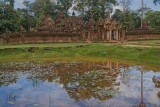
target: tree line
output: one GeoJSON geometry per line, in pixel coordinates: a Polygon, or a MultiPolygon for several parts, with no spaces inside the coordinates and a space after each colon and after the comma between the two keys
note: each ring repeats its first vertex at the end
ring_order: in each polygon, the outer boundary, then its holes
{"type": "MultiPolygon", "coordinates": [[[[0,0],[0,34],[5,33],[12,32],[16,32],[20,31],[21,26],[22,27],[27,31],[31,30],[31,28],[35,28],[38,27],[41,20],[46,14],[50,14],[53,19],[55,19],[57,14],[58,10],[63,9],[65,12],[66,16],[70,15],[70,11],[76,11],[76,13],[84,18],[84,20],[88,20],[92,18],[97,21],[99,16],[100,16],[105,19],[105,15],[107,9],[109,11],[113,14],[112,17],[114,19],[118,22],[123,26],[125,26],[128,28],[140,28],[141,20],[141,8],[137,10],[134,10],[130,9],[130,5],[132,4],[132,0],[35,0],[31,2],[31,0],[24,0],[23,4],[24,8],[14,8],[15,0],[0,0]],[[122,8],[120,9],[116,9],[113,13],[113,7],[117,5],[118,5],[122,8]]],[[[156,30],[160,30],[160,11],[154,11],[147,7],[143,7],[144,13],[144,18],[143,20],[147,22],[151,27],[152,29],[156,30]]],[[[160,0],[153,0],[154,5],[158,5],[160,4],[160,0]]]]}

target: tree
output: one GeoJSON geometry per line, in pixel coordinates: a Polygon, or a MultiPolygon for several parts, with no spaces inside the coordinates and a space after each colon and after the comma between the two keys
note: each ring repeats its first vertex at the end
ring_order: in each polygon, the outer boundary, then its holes
{"type": "Polygon", "coordinates": [[[113,15],[112,18],[119,22],[122,26],[126,26],[128,28],[139,28],[140,26],[140,24],[141,20],[138,12],[136,11],[127,11],[125,15],[126,15],[126,20],[124,17],[123,11],[122,11],[118,9],[117,9],[113,15]]]}
{"type": "Polygon", "coordinates": [[[130,8],[130,7],[132,0],[120,0],[120,2],[119,3],[122,8],[122,10],[125,14],[130,8]]]}
{"type": "MultiPolygon", "coordinates": [[[[29,13],[30,5],[30,1],[25,0],[23,3],[26,8],[22,9],[24,13],[24,18],[25,22],[23,23],[21,23],[26,30],[27,31],[29,31],[30,27],[29,20],[29,13]]],[[[23,21],[22,20],[22,22],[23,22],[23,21]]]]}
{"type": "Polygon", "coordinates": [[[18,7],[17,11],[19,16],[20,17],[18,23],[19,21],[19,25],[20,25],[27,31],[29,31],[30,28],[35,28],[36,26],[36,20],[34,16],[29,14],[28,13],[26,10],[27,9],[19,9],[18,7]]]}
{"type": "Polygon", "coordinates": [[[14,6],[15,0],[0,0],[6,3],[9,3],[14,9],[14,6]]]}
{"type": "Polygon", "coordinates": [[[6,3],[7,2],[3,2],[3,4],[1,1],[0,8],[0,33],[13,32],[15,32],[19,30],[19,25],[17,19],[18,21],[19,17],[16,11],[16,9],[15,11],[11,5],[6,3]]]}
{"type": "Polygon", "coordinates": [[[32,9],[34,12],[36,18],[38,18],[49,13],[50,14],[53,16],[54,14],[55,16],[55,2],[51,2],[51,0],[34,0],[36,1],[32,3],[32,9]]]}
{"type": "Polygon", "coordinates": [[[65,13],[68,14],[68,10],[72,7],[73,1],[74,0],[57,0],[56,10],[57,9],[61,9],[65,10],[65,13]]]}
{"type": "Polygon", "coordinates": [[[127,18],[126,13],[129,11],[132,0],[120,0],[119,4],[122,8],[122,9],[124,20],[126,20],[126,16],[127,18]]]}
{"type": "Polygon", "coordinates": [[[15,0],[7,0],[9,1],[11,6],[14,8],[14,6],[15,0]]]}
{"type": "Polygon", "coordinates": [[[56,14],[55,9],[56,11],[55,7],[56,9],[55,2],[52,1],[54,0],[50,1],[52,0],[35,0],[35,2],[31,3],[31,8],[33,12],[34,16],[36,20],[36,27],[40,26],[39,25],[39,24],[44,17],[48,14],[52,16],[52,18],[55,18],[56,14]]]}
{"type": "Polygon", "coordinates": [[[148,11],[145,15],[144,19],[147,23],[148,21],[148,23],[152,29],[159,31],[160,31],[160,11],[153,11],[152,10],[148,11]]]}
{"type": "Polygon", "coordinates": [[[90,20],[88,19],[92,17],[96,20],[97,20],[100,14],[104,19],[105,15],[105,12],[107,8],[108,10],[112,9],[112,6],[116,4],[116,0],[75,0],[75,5],[73,9],[77,10],[86,20],[90,20]]]}

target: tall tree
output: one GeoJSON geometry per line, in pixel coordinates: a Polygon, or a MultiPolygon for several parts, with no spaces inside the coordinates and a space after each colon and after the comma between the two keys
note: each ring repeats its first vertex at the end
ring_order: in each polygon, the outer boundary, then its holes
{"type": "Polygon", "coordinates": [[[15,0],[5,0],[5,2],[9,2],[9,3],[14,9],[14,6],[15,0]]]}
{"type": "Polygon", "coordinates": [[[50,1],[52,0],[34,0],[36,1],[32,3],[33,7],[34,15],[36,19],[37,24],[36,25],[38,28],[39,24],[44,17],[48,14],[49,14],[53,17],[51,18],[55,18],[55,13],[56,15],[55,10],[55,4],[54,0],[50,1]]]}
{"type": "Polygon", "coordinates": [[[105,17],[105,13],[106,9],[110,10],[115,3],[116,5],[116,0],[75,0],[75,4],[74,9],[78,11],[83,16],[87,19],[91,18],[92,16],[96,21],[98,18],[100,14],[103,18],[105,17]]]}
{"type": "Polygon", "coordinates": [[[120,0],[119,3],[119,4],[122,8],[122,9],[124,20],[126,20],[126,19],[127,15],[126,17],[128,11],[129,11],[131,3],[132,3],[132,0],[120,0]]]}
{"type": "Polygon", "coordinates": [[[155,30],[156,30],[160,31],[160,11],[155,11],[152,10],[148,11],[145,15],[144,19],[147,23],[148,21],[148,23],[151,27],[152,28],[155,30]]]}
{"type": "Polygon", "coordinates": [[[6,3],[7,2],[3,2],[3,4],[1,1],[0,8],[0,33],[13,32],[14,32],[18,31],[19,27],[18,21],[16,21],[20,18],[19,17],[17,13],[16,10],[15,11],[11,5],[6,3]]]}
{"type": "Polygon", "coordinates": [[[11,6],[14,8],[14,6],[15,0],[9,0],[11,6]]]}
{"type": "Polygon", "coordinates": [[[25,31],[29,31],[30,26],[29,21],[29,11],[30,7],[29,9],[30,5],[30,1],[26,0],[24,0],[23,4],[24,4],[26,8],[23,9],[26,23],[24,24],[27,24],[23,27],[27,30],[25,31]]]}
{"type": "Polygon", "coordinates": [[[50,1],[52,0],[34,0],[36,1],[32,3],[32,7],[33,5],[32,9],[34,12],[34,14],[37,20],[41,19],[43,17],[47,14],[48,14],[48,13],[52,15],[52,17],[55,17],[55,2],[52,1],[54,0],[50,1]]]}
{"type": "Polygon", "coordinates": [[[122,8],[122,9],[124,13],[130,9],[130,6],[132,2],[132,0],[120,0],[119,3],[122,8]]]}
{"type": "Polygon", "coordinates": [[[122,26],[126,26],[128,28],[139,28],[140,26],[141,19],[138,12],[136,11],[131,11],[131,10],[126,12],[126,20],[124,17],[123,11],[122,11],[118,9],[117,9],[113,15],[112,18],[119,22],[122,26]]]}
{"type": "Polygon", "coordinates": [[[68,11],[72,6],[74,0],[57,0],[57,4],[56,7],[57,9],[61,9],[65,10],[65,13],[68,14],[68,11]]]}

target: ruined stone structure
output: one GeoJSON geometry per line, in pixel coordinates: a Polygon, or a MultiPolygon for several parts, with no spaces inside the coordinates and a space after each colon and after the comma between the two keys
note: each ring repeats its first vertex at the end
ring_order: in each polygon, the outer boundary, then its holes
{"type": "Polygon", "coordinates": [[[51,31],[52,30],[54,26],[54,22],[51,18],[51,16],[47,15],[46,18],[42,18],[40,22],[39,26],[37,30],[40,31],[51,31]]]}
{"type": "Polygon", "coordinates": [[[84,41],[110,41],[115,40],[113,41],[118,41],[123,39],[122,32],[123,32],[121,27],[120,26],[116,21],[111,19],[110,16],[109,12],[105,13],[107,14],[107,16],[105,20],[100,16],[97,22],[92,18],[88,19],[90,20],[86,22],[80,17],[76,17],[74,12],[73,11],[72,16],[66,17],[65,18],[65,14],[62,10],[57,13],[57,17],[55,21],[53,21],[47,14],[46,18],[42,19],[41,23],[40,24],[40,28],[39,26],[38,31],[54,32],[61,33],[72,33],[81,35],[81,39],[84,41]]]}

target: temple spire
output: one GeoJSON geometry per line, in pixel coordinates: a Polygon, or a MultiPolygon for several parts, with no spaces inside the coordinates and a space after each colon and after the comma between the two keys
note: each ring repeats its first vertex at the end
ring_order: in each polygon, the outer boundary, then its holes
{"type": "Polygon", "coordinates": [[[106,13],[106,18],[110,19],[110,12],[108,10],[106,13]]]}

